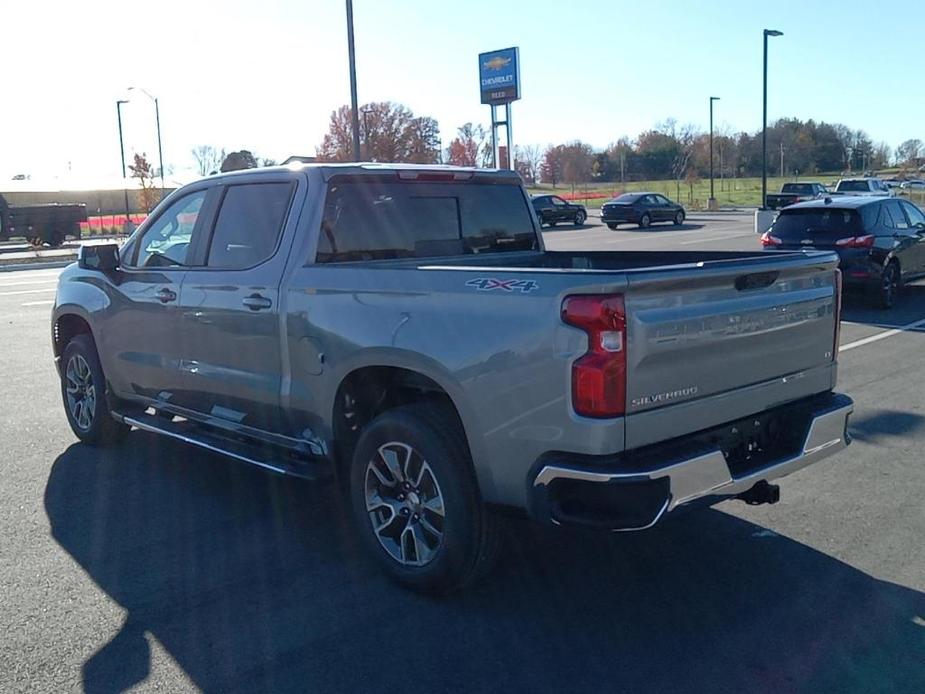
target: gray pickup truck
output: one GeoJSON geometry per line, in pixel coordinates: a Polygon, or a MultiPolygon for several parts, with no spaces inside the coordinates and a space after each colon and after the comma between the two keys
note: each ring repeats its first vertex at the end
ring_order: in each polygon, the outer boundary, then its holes
{"type": "Polygon", "coordinates": [[[444,591],[462,585],[485,570],[498,545],[498,506],[519,510],[542,522],[623,531],[646,529],[678,510],[736,497],[751,503],[774,503],[780,491],[771,482],[848,446],[849,397],[835,393],[840,302],[838,257],[832,252],[548,252],[522,181],[513,172],[396,165],[310,165],[223,174],[186,186],[166,198],[124,245],[83,247],[78,262],[62,272],[52,319],[54,352],[68,421],[80,440],[99,445],[116,442],[132,428],[177,439],[282,473],[315,479],[337,476],[344,483],[363,542],[395,580],[421,590],[444,591]]]}

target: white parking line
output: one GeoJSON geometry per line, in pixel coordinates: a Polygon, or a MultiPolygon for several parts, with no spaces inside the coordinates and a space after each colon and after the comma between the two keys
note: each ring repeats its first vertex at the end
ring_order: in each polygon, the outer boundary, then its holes
{"type": "Polygon", "coordinates": [[[0,292],[0,297],[9,296],[28,294],[43,293],[48,292],[52,292],[56,291],[56,287],[48,287],[50,288],[37,289],[14,291],[4,292],[0,292]]]}
{"type": "Polygon", "coordinates": [[[21,306],[25,307],[53,305],[55,303],[54,300],[43,300],[39,301],[35,301],[22,303],[21,306]]]}
{"type": "Polygon", "coordinates": [[[894,336],[903,332],[913,330],[920,327],[925,326],[925,320],[921,320],[911,323],[870,336],[844,345],[839,348],[839,352],[843,352],[888,338],[894,336]]]}
{"type": "Polygon", "coordinates": [[[15,287],[40,284],[54,284],[58,282],[57,278],[50,277],[46,279],[41,279],[27,280],[15,282],[0,282],[0,287],[15,287]]]}

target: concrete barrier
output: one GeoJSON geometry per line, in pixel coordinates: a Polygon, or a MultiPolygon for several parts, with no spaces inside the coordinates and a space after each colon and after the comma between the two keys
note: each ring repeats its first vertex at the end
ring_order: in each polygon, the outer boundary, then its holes
{"type": "Polygon", "coordinates": [[[762,210],[760,209],[755,211],[755,230],[756,234],[764,234],[770,227],[777,215],[777,212],[773,210],[762,210]]]}

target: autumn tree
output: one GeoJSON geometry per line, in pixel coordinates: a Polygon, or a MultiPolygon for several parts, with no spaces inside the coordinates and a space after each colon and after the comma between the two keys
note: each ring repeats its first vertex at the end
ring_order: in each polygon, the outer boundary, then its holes
{"type": "Polygon", "coordinates": [[[897,163],[902,164],[915,161],[921,156],[923,149],[923,144],[921,140],[914,138],[905,141],[898,146],[896,150],[896,157],[897,163]]]}
{"type": "Polygon", "coordinates": [[[222,162],[225,160],[226,154],[224,149],[219,149],[211,145],[201,145],[192,149],[192,155],[196,163],[196,167],[199,175],[204,177],[216,172],[220,169],[222,162]]]}
{"type": "Polygon", "coordinates": [[[561,176],[563,181],[571,186],[574,192],[575,185],[591,180],[594,157],[593,150],[589,144],[578,141],[574,141],[565,145],[560,146],[558,156],[561,163],[561,176]]]}
{"type": "Polygon", "coordinates": [[[490,156],[486,161],[485,153],[486,147],[490,152],[491,144],[487,130],[481,125],[474,125],[470,122],[458,128],[456,137],[451,141],[446,153],[446,162],[452,165],[473,167],[490,165],[490,156]]]}
{"type": "MultiPolygon", "coordinates": [[[[429,117],[416,117],[408,107],[391,102],[374,102],[360,107],[360,134],[362,159],[369,161],[392,162],[437,163],[440,158],[440,135],[437,121],[429,117]]],[[[352,141],[352,109],[348,106],[342,106],[331,114],[329,129],[322,142],[315,150],[320,161],[352,161],[354,157],[352,141]]]]}
{"type": "Polygon", "coordinates": [[[540,146],[534,145],[515,146],[515,165],[518,172],[525,181],[529,183],[534,184],[539,181],[540,169],[543,159],[543,151],[540,146]]]}
{"type": "Polygon", "coordinates": [[[542,182],[549,183],[554,187],[563,180],[563,163],[562,156],[563,144],[556,146],[549,146],[544,153],[542,163],[540,167],[540,174],[542,182]]]}
{"type": "Polygon", "coordinates": [[[135,153],[133,157],[133,163],[128,166],[131,173],[131,177],[138,180],[140,187],[138,193],[139,207],[147,214],[155,207],[160,199],[160,193],[156,186],[153,168],[146,158],[146,154],[141,154],[135,153]]]}

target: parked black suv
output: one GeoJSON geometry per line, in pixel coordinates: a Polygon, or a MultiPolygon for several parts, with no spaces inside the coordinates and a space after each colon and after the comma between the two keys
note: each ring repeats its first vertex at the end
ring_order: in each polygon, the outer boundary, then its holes
{"type": "Polygon", "coordinates": [[[580,226],[587,220],[587,212],[584,206],[567,201],[555,195],[534,195],[531,200],[538,219],[541,225],[555,226],[558,222],[571,223],[580,226]]]}
{"type": "Polygon", "coordinates": [[[875,295],[883,308],[891,308],[904,281],[925,276],[925,213],[907,200],[870,197],[839,197],[800,203],[783,209],[769,230],[761,237],[765,249],[821,249],[836,250],[841,260],[840,267],[846,287],[858,287],[875,295]]]}
{"type": "Polygon", "coordinates": [[[661,222],[672,222],[676,225],[682,225],[687,214],[682,206],[657,193],[640,192],[636,193],[625,193],[606,203],[601,208],[602,220],[610,229],[614,230],[622,223],[636,223],[641,228],[648,228],[652,223],[661,222]]]}

